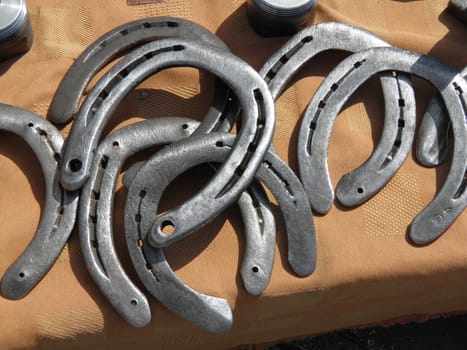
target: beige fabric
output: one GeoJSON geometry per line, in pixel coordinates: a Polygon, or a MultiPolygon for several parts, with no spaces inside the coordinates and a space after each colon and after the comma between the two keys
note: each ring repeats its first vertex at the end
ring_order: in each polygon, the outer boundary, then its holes
{"type": "MultiPolygon", "coordinates": [[[[318,235],[318,263],[316,272],[308,278],[296,278],[286,262],[286,245],[283,223],[278,220],[277,254],[271,283],[261,298],[247,295],[237,274],[244,243],[239,211],[234,207],[195,236],[168,249],[168,258],[177,273],[187,284],[205,293],[227,298],[234,310],[235,328],[226,336],[206,334],[173,315],[150,297],[154,320],[143,330],[134,329],[123,322],[101,294],[85,269],[76,231],[56,264],[32,293],[21,301],[9,301],[0,297],[0,349],[166,349],[231,348],[243,344],[263,343],[318,333],[340,328],[383,321],[410,315],[433,315],[444,312],[467,310],[467,216],[465,212],[435,244],[422,248],[412,246],[406,239],[406,228],[413,218],[433,197],[444,181],[448,168],[426,169],[417,164],[411,155],[391,182],[378,195],[362,206],[349,211],[335,204],[329,214],[315,218],[318,235]]],[[[197,22],[220,36],[235,53],[257,68],[285,42],[285,38],[265,39],[256,35],[248,25],[243,0],[168,0],[155,4],[128,6],[126,0],[100,1],[28,0],[35,37],[32,51],[23,57],[0,65],[0,101],[31,110],[45,117],[56,87],[72,62],[93,40],[118,25],[147,16],[178,16],[197,22]]],[[[432,55],[458,68],[467,65],[466,26],[446,12],[447,0],[404,1],[380,0],[342,1],[320,0],[314,22],[337,21],[354,24],[367,29],[397,46],[432,55]]],[[[15,136],[2,132],[0,146],[1,221],[0,250],[0,276],[23,250],[37,226],[44,198],[43,179],[37,162],[26,145],[15,136]]],[[[142,118],[172,115],[201,118],[210,102],[211,79],[200,79],[197,70],[182,68],[163,72],[143,83],[117,110],[107,131],[142,118]],[[142,88],[149,92],[146,99],[139,95],[142,88]]],[[[380,135],[383,116],[383,102],[378,81],[374,79],[364,85],[345,107],[334,128],[330,148],[330,171],[334,185],[342,175],[361,164],[370,154],[380,135]]],[[[275,139],[278,152],[296,170],[296,151],[297,123],[310,98],[324,76],[344,55],[329,52],[317,58],[303,70],[277,103],[277,129],[275,139]]],[[[115,222],[116,241],[125,267],[135,281],[136,277],[124,248],[122,214],[126,191],[122,188],[116,195],[115,222]]],[[[165,207],[179,203],[185,192],[205,182],[200,172],[180,182],[175,196],[166,196],[165,207]]],[[[415,78],[419,120],[433,90],[427,83],[415,78]]]]}

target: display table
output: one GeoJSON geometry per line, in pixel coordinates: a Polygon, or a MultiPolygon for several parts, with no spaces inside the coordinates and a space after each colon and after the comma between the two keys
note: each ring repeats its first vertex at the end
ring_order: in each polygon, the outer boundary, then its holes
{"type": "MultiPolygon", "coordinates": [[[[344,328],[467,310],[467,213],[463,213],[442,237],[429,246],[417,248],[406,239],[407,227],[415,216],[433,197],[444,181],[450,165],[428,170],[417,163],[412,152],[396,175],[382,191],[366,203],[353,209],[342,208],[336,201],[328,215],[315,217],[318,251],[317,270],[307,278],[297,278],[288,266],[285,233],[279,210],[275,208],[278,226],[276,256],[271,282],[263,295],[254,297],[247,294],[238,273],[244,245],[243,229],[239,209],[234,207],[194,235],[166,250],[169,262],[181,279],[193,288],[207,294],[227,298],[234,312],[233,330],[225,335],[213,335],[200,330],[174,315],[150,297],[153,319],[149,326],[135,330],[122,320],[99,291],[85,268],[76,229],[58,261],[34,290],[22,300],[10,301],[0,296],[0,349],[224,349],[249,344],[265,344],[344,328]]],[[[126,0],[102,1],[28,0],[35,40],[32,50],[23,57],[0,64],[0,102],[28,109],[45,117],[57,86],[74,59],[95,39],[118,25],[147,16],[175,16],[191,20],[204,26],[224,40],[234,53],[258,69],[288,38],[263,38],[255,34],[248,23],[243,0],[169,0],[129,7],[126,0]]],[[[337,21],[365,28],[396,46],[434,56],[459,69],[467,65],[467,26],[446,12],[447,0],[403,1],[381,0],[344,1],[319,0],[314,22],[337,21]]],[[[16,136],[2,132],[0,147],[1,220],[0,251],[0,277],[25,248],[37,227],[44,198],[43,180],[38,162],[26,144],[16,136]]],[[[178,68],[165,71],[142,83],[118,108],[107,131],[142,119],[166,116],[202,118],[210,102],[212,79],[194,69],[178,68]]],[[[334,186],[341,176],[363,163],[371,153],[380,136],[384,114],[384,104],[379,80],[375,78],[363,85],[345,106],[333,129],[329,157],[330,172],[334,186]]],[[[323,77],[346,55],[338,52],[324,53],[310,62],[276,103],[277,123],[274,143],[279,154],[297,172],[296,148],[299,119],[323,77]]],[[[125,248],[123,229],[123,210],[126,192],[120,185],[116,197],[114,228],[119,255],[128,274],[142,289],[125,248]]],[[[206,181],[200,171],[181,179],[164,199],[166,208],[175,205],[206,181]]],[[[418,124],[434,90],[428,83],[415,78],[418,124]]],[[[65,136],[69,126],[62,130],[65,136]]]]}

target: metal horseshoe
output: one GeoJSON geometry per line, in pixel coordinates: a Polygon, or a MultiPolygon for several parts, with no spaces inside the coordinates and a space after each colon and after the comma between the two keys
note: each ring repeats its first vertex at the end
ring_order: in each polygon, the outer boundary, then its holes
{"type": "MultiPolygon", "coordinates": [[[[204,163],[220,163],[226,159],[235,142],[235,135],[224,133],[212,133],[203,135],[194,135],[164,148],[149,160],[145,164],[138,172],[130,186],[127,198],[125,221],[128,247],[135,265],[143,266],[151,254],[158,254],[157,249],[153,249],[161,239],[154,241],[153,237],[159,237],[160,233],[154,223],[154,215],[157,211],[159,201],[165,189],[178,175],[194,166],[204,163]],[[145,242],[142,248],[138,245],[141,240],[145,242]]],[[[316,264],[316,245],[313,218],[306,194],[299,180],[288,166],[275,153],[267,152],[256,174],[256,179],[262,182],[271,192],[277,200],[285,223],[288,240],[288,260],[295,273],[300,276],[308,276],[314,271],[316,264]]],[[[174,242],[180,239],[172,234],[163,234],[164,246],[174,242]]],[[[150,279],[146,283],[150,285],[154,276],[144,270],[139,277],[143,280],[150,279]]]]}
{"type": "Polygon", "coordinates": [[[45,202],[39,226],[32,240],[21,255],[4,274],[1,285],[1,294],[8,299],[20,299],[27,295],[49,270],[58,257],[68,239],[74,225],[78,200],[78,194],[69,192],[62,189],[59,183],[57,167],[60,162],[63,138],[56,128],[45,119],[31,112],[4,104],[0,104],[0,130],[11,132],[19,136],[30,146],[40,163],[45,178],[45,202]]]}
{"type": "MultiPolygon", "coordinates": [[[[246,190],[241,195],[237,202],[237,204],[241,212],[244,226],[245,238],[245,250],[241,265],[240,272],[245,288],[249,294],[257,296],[263,293],[269,283],[271,277],[275,253],[276,225],[270,201],[260,182],[254,180],[246,190]]],[[[130,187],[137,174],[146,162],[140,161],[130,166],[126,171],[122,180],[124,186],[128,188],[130,187]]],[[[213,169],[217,170],[218,167],[210,164],[213,169]]],[[[196,135],[196,129],[192,135],[196,135]]]]}
{"type": "Polygon", "coordinates": [[[249,65],[233,55],[198,42],[178,39],[166,39],[147,44],[133,51],[108,72],[98,83],[86,99],[72,128],[65,148],[61,173],[61,183],[68,189],[80,188],[87,180],[92,156],[105,123],[124,96],[143,80],[155,72],[174,66],[192,66],[207,70],[217,75],[227,83],[238,98],[243,111],[242,126],[237,135],[237,141],[228,158],[209,184],[198,194],[174,210],[159,217],[156,224],[159,229],[168,224],[174,227],[173,237],[182,238],[205,223],[235,201],[252,180],[261,161],[271,142],[274,129],[274,105],[266,83],[249,65]]]}
{"type": "MultiPolygon", "coordinates": [[[[174,142],[190,135],[198,127],[199,122],[183,118],[159,118],[134,124],[119,130],[107,138],[103,140],[96,152],[89,180],[81,193],[79,224],[81,245],[86,264],[91,275],[103,293],[114,307],[128,323],[136,327],[143,327],[149,323],[151,315],[147,299],[130,280],[121,266],[113,243],[112,220],[112,210],[117,177],[126,159],[135,153],[154,146],[174,142]]],[[[254,295],[260,294],[268,284],[272,269],[275,245],[275,224],[272,210],[260,185],[256,185],[243,194],[238,202],[245,222],[246,238],[246,250],[242,266],[242,276],[247,290],[254,295]],[[261,273],[254,273],[255,266],[261,267],[261,273]]],[[[200,294],[186,286],[178,279],[165,261],[166,268],[159,272],[167,284],[158,286],[165,291],[154,295],[163,305],[172,310],[178,311],[181,317],[190,320],[190,314],[174,306],[174,297],[187,295],[193,298],[191,307],[201,314],[205,312],[210,320],[216,320],[216,325],[199,323],[202,328],[213,331],[230,328],[230,325],[222,323],[230,320],[225,315],[225,309],[212,309],[212,305],[229,305],[216,299],[200,294]]],[[[131,175],[125,174],[124,184],[131,180],[131,175]]]]}
{"type": "MultiPolygon", "coordinates": [[[[103,35],[87,48],[74,62],[62,80],[55,94],[48,113],[49,120],[56,124],[66,124],[78,113],[79,103],[87,86],[94,76],[104,67],[115,59],[125,54],[129,51],[148,42],[165,38],[183,38],[202,41],[225,51],[229,51],[228,47],[216,36],[203,27],[186,20],[170,17],[154,17],[135,21],[122,25],[103,35]]],[[[212,104],[205,118],[206,124],[216,125],[223,131],[229,131],[235,120],[239,109],[231,108],[233,103],[229,101],[229,88],[219,80],[216,80],[212,104]]]]}
{"type": "MultiPolygon", "coordinates": [[[[408,155],[413,136],[415,115],[414,94],[410,94],[411,82],[407,77],[398,76],[394,77],[382,74],[381,80],[386,106],[384,127],[381,141],[372,156],[362,165],[342,178],[338,195],[344,205],[353,206],[361,203],[378,191],[394,174],[408,155]],[[405,127],[403,135],[399,135],[400,131],[399,125],[400,111],[398,104],[402,98],[406,99],[410,107],[405,107],[404,113],[409,115],[410,120],[405,127]],[[403,145],[391,161],[387,161],[383,169],[379,169],[381,164],[381,157],[388,154],[393,145],[392,141],[397,137],[403,145]],[[365,193],[354,196],[345,195],[346,190],[350,187],[359,187],[363,183],[367,184],[365,193]],[[378,170],[378,181],[371,183],[372,175],[378,170]],[[401,89],[408,92],[405,97],[401,96],[401,89]]],[[[373,47],[390,47],[388,43],[368,31],[345,24],[329,22],[316,25],[304,29],[293,37],[266,62],[260,71],[260,75],[264,77],[270,88],[273,98],[278,98],[292,78],[306,63],[319,53],[333,49],[356,52],[373,47]]],[[[331,207],[334,195],[332,189],[329,184],[322,192],[314,191],[315,198],[310,200],[313,209],[320,213],[326,213],[331,207]]],[[[309,192],[308,182],[304,182],[305,189],[309,192]]],[[[321,184],[326,179],[322,179],[321,184]]]]}
{"type": "MultiPolygon", "coordinates": [[[[338,112],[342,104],[359,86],[373,75],[379,72],[397,70],[415,75],[431,83],[440,92],[446,106],[453,127],[454,141],[453,161],[447,178],[440,191],[435,197],[412,222],[409,234],[411,240],[418,244],[425,244],[431,242],[442,234],[464,210],[467,202],[466,184],[467,150],[467,113],[466,109],[467,101],[467,82],[462,76],[449,67],[432,58],[408,51],[392,48],[377,48],[357,53],[346,59],[333,70],[319,88],[307,109],[300,131],[300,140],[305,141],[299,144],[299,158],[301,169],[302,179],[329,179],[327,163],[327,149],[332,128],[338,112]]],[[[313,193],[309,193],[313,199],[313,193]]]]}
{"type": "MultiPolygon", "coordinates": [[[[444,163],[449,159],[448,131],[450,126],[449,119],[444,103],[441,97],[437,93],[430,101],[422,120],[418,133],[416,148],[417,152],[417,158],[422,165],[429,167],[434,167],[444,163]]],[[[467,67],[465,67],[460,74],[467,79],[467,67]]]]}

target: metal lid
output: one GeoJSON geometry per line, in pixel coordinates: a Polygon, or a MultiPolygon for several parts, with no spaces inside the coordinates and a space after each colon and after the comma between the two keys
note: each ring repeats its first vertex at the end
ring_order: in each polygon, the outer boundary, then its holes
{"type": "Polygon", "coordinates": [[[21,30],[22,27],[27,15],[27,10],[25,0],[0,0],[0,41],[8,38],[21,30]]]}
{"type": "Polygon", "coordinates": [[[309,11],[315,4],[317,0],[254,0],[255,5],[263,11],[272,15],[289,17],[290,16],[298,16],[309,11]]]}

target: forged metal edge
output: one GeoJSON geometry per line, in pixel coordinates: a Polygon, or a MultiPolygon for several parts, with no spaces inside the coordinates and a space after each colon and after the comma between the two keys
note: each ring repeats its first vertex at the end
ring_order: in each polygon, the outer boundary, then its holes
{"type": "MultiPolygon", "coordinates": [[[[442,234],[464,210],[467,200],[466,185],[467,149],[466,102],[467,83],[463,77],[447,66],[432,58],[408,51],[391,48],[376,48],[355,54],[345,60],[328,76],[328,80],[340,77],[342,72],[348,72],[347,79],[341,83],[336,91],[344,96],[350,95],[365,81],[378,72],[395,70],[413,74],[432,83],[441,94],[447,108],[453,126],[454,140],[454,158],[447,178],[441,189],[435,197],[413,221],[410,228],[409,236],[416,244],[425,244],[431,242],[442,234]]],[[[334,120],[329,118],[319,122],[315,122],[313,141],[310,150],[312,154],[321,153],[323,157],[308,158],[307,144],[300,144],[299,153],[300,163],[309,162],[308,169],[316,169],[327,172],[327,148],[334,120]]],[[[307,123],[303,123],[300,130],[300,139],[308,140],[309,127],[307,123]]],[[[317,100],[323,93],[324,87],[314,96],[317,100]]]]}
{"type": "MultiPolygon", "coordinates": [[[[141,192],[134,190],[127,200],[134,206],[142,209],[139,218],[143,224],[140,233],[146,232],[147,221],[153,221],[153,213],[157,211],[158,202],[164,190],[174,178],[191,167],[204,163],[221,162],[226,158],[235,141],[235,136],[231,134],[212,133],[204,135],[197,135],[168,146],[159,152],[141,168],[131,186],[137,183],[139,190],[145,193],[144,199],[135,197],[141,192]],[[138,199],[140,202],[137,206],[138,199]]],[[[264,183],[276,198],[284,220],[288,237],[288,257],[293,270],[300,276],[307,276],[314,271],[316,263],[316,250],[315,233],[311,210],[306,195],[300,182],[288,166],[272,153],[268,152],[256,175],[256,179],[264,183]]],[[[171,234],[166,236],[168,244],[179,240],[171,234]]],[[[154,232],[154,223],[150,229],[154,232]]]]}
{"type": "Polygon", "coordinates": [[[176,228],[173,236],[181,238],[208,221],[237,199],[253,178],[263,156],[270,144],[274,129],[274,105],[266,84],[249,65],[232,55],[201,44],[185,40],[166,39],[147,44],[132,52],[103,77],[87,98],[72,128],[65,151],[64,164],[61,168],[61,183],[69,188],[77,188],[83,185],[88,175],[90,158],[106,121],[123,97],[141,81],[157,71],[174,66],[194,66],[211,71],[227,82],[238,97],[244,113],[242,127],[238,134],[238,139],[229,157],[217,173],[214,179],[202,191],[179,207],[159,218],[159,228],[162,223],[169,222],[176,228]],[[69,167],[77,159],[82,166],[73,173],[69,167]],[[206,209],[201,212],[196,210],[200,205],[206,209]],[[237,171],[236,177],[231,176],[237,171]]]}
{"type": "MultiPolygon", "coordinates": [[[[169,37],[175,37],[199,40],[223,50],[229,51],[227,46],[216,36],[203,27],[186,20],[170,17],[152,17],[131,22],[118,27],[103,35],[87,48],[74,62],[65,75],[56,92],[47,115],[50,121],[57,124],[66,124],[78,113],[79,103],[86,88],[91,80],[99,71],[113,60],[131,49],[151,41],[169,37]]],[[[223,112],[229,102],[229,90],[221,81],[216,80],[212,105],[205,118],[207,124],[214,125],[218,124],[222,131],[229,131],[235,120],[235,110],[230,110],[231,114],[223,112]]]]}
{"type": "MultiPolygon", "coordinates": [[[[418,133],[416,148],[417,160],[423,165],[427,167],[436,167],[448,161],[449,157],[448,132],[450,126],[449,119],[445,105],[440,95],[436,94],[429,102],[421,124],[418,133]]],[[[465,78],[467,78],[467,67],[465,67],[460,74],[465,78]]]]}
{"type": "Polygon", "coordinates": [[[8,299],[20,299],[27,295],[32,289],[45,275],[59,256],[71,233],[75,221],[78,198],[78,194],[65,191],[59,186],[57,166],[60,161],[63,138],[55,127],[46,120],[31,112],[11,106],[0,104],[0,129],[13,133],[21,137],[29,145],[39,161],[44,175],[45,183],[45,200],[39,225],[31,241],[18,259],[8,268],[3,277],[1,285],[1,294],[8,299]]]}
{"type": "Polygon", "coordinates": [[[171,143],[188,136],[195,130],[199,123],[183,118],[159,118],[134,124],[119,130],[102,141],[96,152],[91,170],[90,178],[82,192],[80,202],[79,227],[81,247],[88,270],[102,292],[113,306],[128,323],[135,327],[144,327],[150,322],[151,314],[147,299],[129,279],[119,261],[113,242],[113,204],[117,179],[124,162],[132,155],[140,151],[153,146],[171,143]]]}

